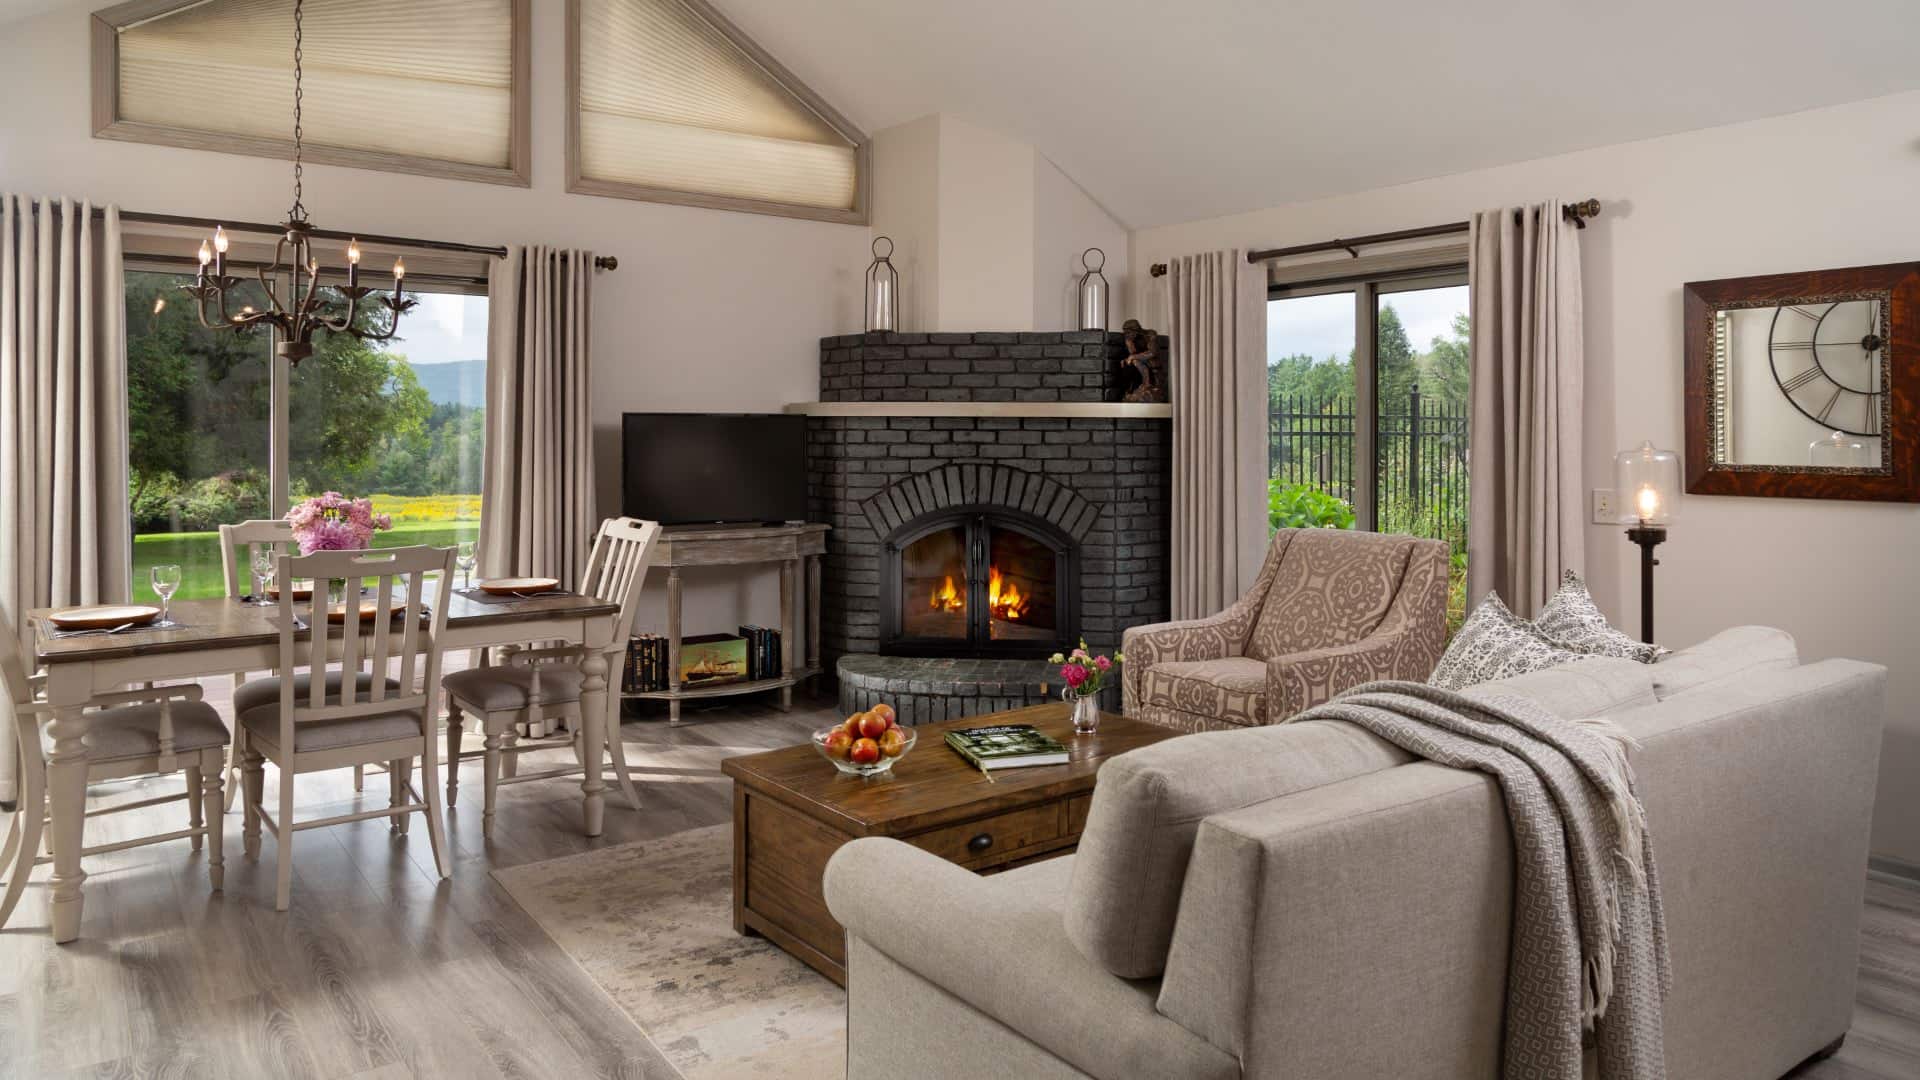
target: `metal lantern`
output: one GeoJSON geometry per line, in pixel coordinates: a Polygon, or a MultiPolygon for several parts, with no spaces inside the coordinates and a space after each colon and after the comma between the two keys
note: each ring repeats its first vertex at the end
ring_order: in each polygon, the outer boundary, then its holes
{"type": "Polygon", "coordinates": [[[1110,285],[1102,272],[1106,258],[1104,252],[1097,247],[1090,247],[1083,252],[1081,261],[1085,272],[1079,282],[1080,329],[1103,331],[1108,327],[1110,285]],[[1089,262],[1089,256],[1098,254],[1099,258],[1097,266],[1089,262]]]}
{"type": "Polygon", "coordinates": [[[898,309],[899,275],[889,260],[895,246],[889,237],[881,236],[874,240],[871,249],[875,257],[867,270],[865,288],[865,331],[895,331],[898,327],[898,309]],[[886,246],[885,252],[880,251],[883,242],[886,246]]]}

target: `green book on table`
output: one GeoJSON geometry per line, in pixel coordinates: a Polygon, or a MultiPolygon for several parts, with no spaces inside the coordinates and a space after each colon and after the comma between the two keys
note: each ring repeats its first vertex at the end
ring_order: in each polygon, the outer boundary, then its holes
{"type": "Polygon", "coordinates": [[[972,765],[983,770],[1062,764],[1069,760],[1068,748],[1029,724],[1010,724],[952,730],[945,734],[945,742],[972,765]]]}

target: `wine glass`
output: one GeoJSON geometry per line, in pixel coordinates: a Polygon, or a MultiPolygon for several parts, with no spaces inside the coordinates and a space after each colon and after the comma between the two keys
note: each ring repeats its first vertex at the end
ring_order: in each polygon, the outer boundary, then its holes
{"type": "Polygon", "coordinates": [[[156,625],[171,625],[169,610],[171,598],[182,582],[182,568],[176,564],[154,565],[150,572],[152,590],[162,599],[162,609],[160,617],[156,625]]]}
{"type": "Polygon", "coordinates": [[[471,590],[470,574],[477,564],[477,546],[475,541],[460,541],[457,547],[455,564],[463,573],[463,590],[471,590]]]}
{"type": "Polygon", "coordinates": [[[253,603],[257,606],[270,606],[272,602],[267,595],[267,582],[273,578],[276,568],[274,550],[263,546],[253,551],[251,561],[251,570],[253,577],[253,603]]]}

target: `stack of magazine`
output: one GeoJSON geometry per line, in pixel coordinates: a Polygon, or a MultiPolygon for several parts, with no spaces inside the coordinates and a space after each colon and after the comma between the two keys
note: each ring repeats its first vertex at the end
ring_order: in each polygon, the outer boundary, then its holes
{"type": "Polygon", "coordinates": [[[954,730],[945,733],[945,743],[976,768],[989,772],[1001,769],[1068,763],[1069,755],[1067,748],[1031,725],[1023,724],[1006,724],[954,730]]]}
{"type": "Polygon", "coordinates": [[[738,627],[738,635],[747,641],[748,680],[779,678],[783,673],[780,631],[751,624],[738,627]]]}
{"type": "Polygon", "coordinates": [[[623,693],[662,691],[667,690],[667,641],[664,636],[655,634],[641,634],[630,637],[622,686],[623,693]]]}

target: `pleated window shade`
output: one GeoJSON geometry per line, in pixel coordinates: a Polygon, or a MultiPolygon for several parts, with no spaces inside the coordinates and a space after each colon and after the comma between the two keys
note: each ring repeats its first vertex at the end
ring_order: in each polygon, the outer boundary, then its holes
{"type": "MultiPolygon", "coordinates": [[[[304,14],[303,138],[309,148],[337,148],[506,170],[513,165],[514,0],[308,0],[304,14]]],[[[118,29],[116,120],[225,135],[290,141],[293,109],[292,0],[209,0],[118,29]]]]}
{"type": "Polygon", "coordinates": [[[859,208],[860,139],[837,117],[830,119],[792,85],[785,70],[771,71],[735,39],[737,34],[702,3],[681,0],[579,0],[576,26],[578,90],[577,173],[590,192],[653,197],[676,193],[851,213],[859,208]],[[631,185],[635,191],[609,190],[606,185],[631,185]]]}

